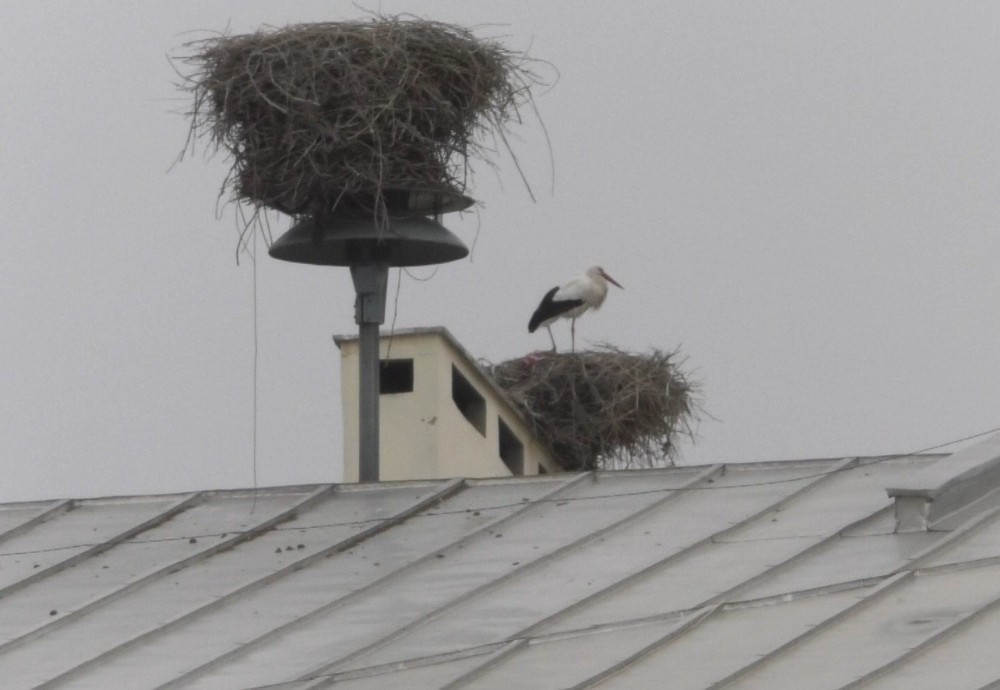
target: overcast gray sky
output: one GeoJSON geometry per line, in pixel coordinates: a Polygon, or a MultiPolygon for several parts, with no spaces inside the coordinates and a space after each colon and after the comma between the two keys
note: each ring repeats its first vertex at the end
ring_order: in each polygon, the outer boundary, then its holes
{"type": "MultiPolygon", "coordinates": [[[[467,25],[556,65],[562,78],[536,100],[552,140],[556,185],[550,186],[549,156],[537,122],[518,127],[516,149],[539,200],[533,204],[508,158],[498,158],[498,172],[479,164],[471,191],[482,203],[480,213],[446,221],[474,249],[473,259],[443,266],[425,283],[402,277],[396,327],[444,325],[474,354],[496,362],[549,346],[546,333],[527,334],[527,318],[546,289],[597,262],[627,287],[578,323],[578,338],[634,350],[679,347],[703,386],[707,411],[696,446],[684,446],[684,462],[708,463],[909,451],[1000,425],[1000,269],[1000,5],[986,2],[544,2],[515,0],[387,1],[368,7],[467,25]]],[[[170,168],[186,140],[186,103],[166,56],[186,42],[227,28],[239,34],[269,24],[357,18],[362,12],[350,2],[0,0],[0,198],[5,235],[0,251],[0,501],[248,486],[253,482],[253,266],[234,262],[237,220],[232,206],[216,213],[216,196],[229,162],[199,155],[170,168]]],[[[339,357],[330,335],[356,332],[348,271],[264,260],[259,263],[259,484],[339,481],[342,467],[339,357]]],[[[568,327],[555,328],[557,340],[568,343],[568,327]]]]}

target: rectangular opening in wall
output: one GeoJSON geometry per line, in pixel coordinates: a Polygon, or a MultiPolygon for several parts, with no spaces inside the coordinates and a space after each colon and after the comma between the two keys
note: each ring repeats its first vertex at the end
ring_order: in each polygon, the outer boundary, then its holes
{"type": "Polygon", "coordinates": [[[499,454],[504,463],[511,471],[515,475],[522,475],[524,472],[524,446],[502,419],[498,419],[499,439],[499,454]]]}
{"type": "Polygon", "coordinates": [[[484,437],[486,434],[486,406],[485,399],[465,377],[452,364],[452,399],[462,414],[484,437]]]}
{"type": "Polygon", "coordinates": [[[412,392],[414,379],[412,359],[398,359],[394,360],[380,360],[380,394],[394,394],[412,392]]]}
{"type": "Polygon", "coordinates": [[[544,475],[548,474],[548,470],[545,467],[545,466],[540,463],[539,462],[538,469],[538,474],[540,475],[544,475]]]}

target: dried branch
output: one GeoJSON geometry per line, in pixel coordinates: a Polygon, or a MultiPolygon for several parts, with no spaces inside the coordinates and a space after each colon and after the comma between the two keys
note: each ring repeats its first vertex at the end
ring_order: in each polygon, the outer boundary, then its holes
{"type": "Polygon", "coordinates": [[[698,387],[675,365],[676,352],[666,353],[656,350],[647,355],[624,352],[610,346],[603,346],[597,350],[573,353],[537,353],[488,367],[494,379],[533,424],[536,433],[552,450],[566,470],[665,466],[672,464],[677,452],[678,437],[693,438],[692,423],[697,421],[700,407],[697,397],[698,387]]]}
{"type": "Polygon", "coordinates": [[[389,189],[418,189],[439,192],[464,192],[470,155],[488,161],[490,152],[481,142],[485,133],[506,141],[507,125],[521,121],[521,108],[532,103],[531,88],[542,82],[525,56],[508,51],[496,42],[481,40],[462,27],[418,19],[376,16],[368,20],[294,25],[245,35],[221,36],[187,44],[179,62],[185,88],[193,97],[188,147],[203,138],[232,155],[233,164],[224,185],[233,199],[299,216],[332,205],[345,194],[375,199],[389,189]]]}

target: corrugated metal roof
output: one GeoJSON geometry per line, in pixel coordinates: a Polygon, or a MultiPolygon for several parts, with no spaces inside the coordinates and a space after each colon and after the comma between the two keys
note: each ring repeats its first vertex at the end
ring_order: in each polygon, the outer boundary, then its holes
{"type": "Polygon", "coordinates": [[[991,475],[974,474],[978,492],[920,530],[900,532],[888,488],[904,485],[912,498],[914,475],[935,481],[926,496],[953,496],[971,468],[958,456],[839,459],[469,481],[458,480],[213,492],[184,495],[42,502],[0,506],[0,663],[4,688],[348,688],[654,688],[940,688],[980,690],[1000,681],[1000,658],[992,649],[1000,629],[1000,508],[991,490],[1000,485],[991,475]]]}

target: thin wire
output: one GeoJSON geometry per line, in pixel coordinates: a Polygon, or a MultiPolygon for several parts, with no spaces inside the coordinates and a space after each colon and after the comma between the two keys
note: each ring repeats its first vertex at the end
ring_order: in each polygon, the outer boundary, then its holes
{"type": "MultiPolygon", "coordinates": [[[[1000,431],[1000,426],[991,429],[910,452],[880,457],[868,463],[844,466],[840,468],[787,478],[756,482],[724,485],[711,484],[685,487],[671,487],[607,494],[571,497],[557,497],[465,508],[412,514],[408,519],[426,518],[500,510],[527,505],[540,505],[548,503],[559,505],[575,502],[632,497],[659,493],[725,490],[766,486],[797,482],[870,467],[887,461],[907,458],[988,435],[1000,431]]],[[[300,531],[381,524],[392,521],[394,517],[381,517],[340,522],[283,527],[277,526],[270,528],[269,532],[300,531]]],[[[248,530],[230,530],[226,532],[201,534],[155,539],[131,539],[114,545],[138,545],[245,534],[248,530]]],[[[101,546],[105,542],[91,542],[34,550],[0,553],[0,558],[46,553],[63,550],[101,546]]]]}
{"type": "Polygon", "coordinates": [[[440,264],[439,265],[435,265],[433,269],[430,274],[425,278],[421,278],[417,276],[412,273],[406,268],[401,268],[405,272],[408,277],[416,281],[421,282],[427,282],[433,279],[438,271],[440,264]]]}
{"type": "Polygon", "coordinates": [[[393,314],[390,326],[385,359],[390,359],[392,345],[398,311],[398,304],[400,295],[400,291],[402,279],[402,267],[397,268],[397,282],[393,305],[393,314]]]}
{"type": "Polygon", "coordinates": [[[421,282],[425,282],[431,280],[436,274],[438,266],[436,266],[428,278],[419,278],[415,276],[408,270],[403,267],[399,267],[397,271],[397,282],[393,305],[393,314],[389,330],[389,336],[387,340],[387,348],[385,358],[386,360],[390,359],[392,345],[394,337],[396,320],[398,315],[398,308],[403,270],[412,279],[421,282]]]}
{"type": "Polygon", "coordinates": [[[257,506],[258,492],[258,385],[259,351],[258,302],[258,265],[257,242],[257,232],[254,230],[253,239],[253,329],[254,333],[253,350],[253,363],[252,386],[253,410],[252,419],[253,423],[252,446],[252,469],[254,496],[250,514],[253,515],[257,506]]]}
{"type": "Polygon", "coordinates": [[[469,254],[469,264],[474,263],[474,256],[480,235],[481,227],[482,229],[481,216],[477,207],[474,211],[476,218],[476,228],[469,254]]]}

